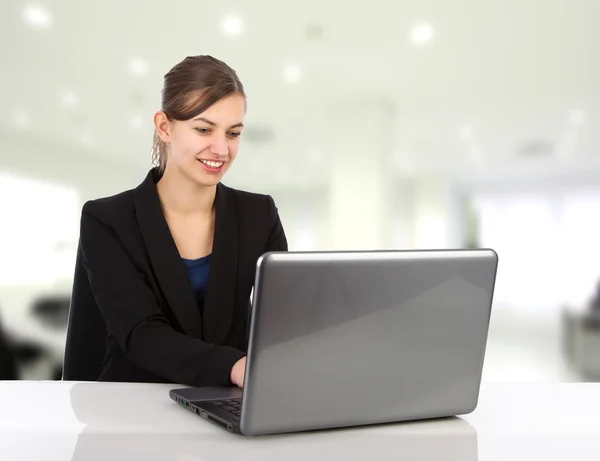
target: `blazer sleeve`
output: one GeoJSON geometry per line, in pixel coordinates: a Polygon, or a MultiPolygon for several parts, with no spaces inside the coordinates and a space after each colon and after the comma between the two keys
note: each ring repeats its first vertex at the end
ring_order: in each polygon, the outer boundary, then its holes
{"type": "Polygon", "coordinates": [[[267,243],[266,251],[288,251],[288,244],[287,239],[276,205],[271,195],[267,195],[267,203],[270,222],[270,231],[267,243]]]}
{"type": "Polygon", "coordinates": [[[114,335],[126,357],[134,364],[173,382],[194,386],[219,385],[230,385],[230,372],[235,362],[246,355],[239,350],[224,346],[216,346],[178,332],[170,324],[160,308],[154,293],[137,270],[119,238],[112,228],[98,219],[88,202],[83,206],[80,233],[83,261],[95,300],[106,322],[108,330],[114,335]]]}

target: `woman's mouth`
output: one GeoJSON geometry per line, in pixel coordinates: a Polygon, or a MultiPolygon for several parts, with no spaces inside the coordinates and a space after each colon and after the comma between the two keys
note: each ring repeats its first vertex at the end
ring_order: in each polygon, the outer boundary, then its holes
{"type": "Polygon", "coordinates": [[[219,173],[223,170],[224,164],[224,162],[212,161],[200,159],[198,159],[198,160],[206,171],[214,174],[219,173]]]}

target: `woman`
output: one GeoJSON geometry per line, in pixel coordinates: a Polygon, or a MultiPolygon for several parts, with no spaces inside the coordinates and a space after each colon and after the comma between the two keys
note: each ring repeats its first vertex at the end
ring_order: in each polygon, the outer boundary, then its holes
{"type": "Polygon", "coordinates": [[[83,206],[80,236],[81,261],[86,270],[91,292],[107,326],[106,353],[99,381],[173,382],[195,386],[212,385],[243,385],[248,334],[249,303],[257,259],[267,251],[287,251],[287,241],[274,201],[270,196],[243,192],[225,186],[220,182],[237,155],[246,107],[244,88],[234,71],[224,63],[210,56],[187,57],[165,75],[161,110],[154,115],[155,128],[153,157],[157,165],[137,188],[110,197],[88,202],[83,206]]]}

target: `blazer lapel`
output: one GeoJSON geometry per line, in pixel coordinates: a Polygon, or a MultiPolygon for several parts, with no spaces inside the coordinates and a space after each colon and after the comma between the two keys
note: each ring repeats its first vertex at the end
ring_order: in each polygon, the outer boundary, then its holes
{"type": "Polygon", "coordinates": [[[138,223],[156,278],[176,318],[185,334],[197,338],[202,339],[202,319],[184,266],[162,210],[156,187],[157,177],[157,169],[151,169],[143,183],[134,190],[134,201],[138,223]]]}
{"type": "Polygon", "coordinates": [[[218,183],[215,201],[215,228],[211,264],[205,298],[203,323],[205,340],[216,345],[223,345],[230,325],[235,299],[238,259],[238,229],[235,202],[228,187],[218,183]]]}

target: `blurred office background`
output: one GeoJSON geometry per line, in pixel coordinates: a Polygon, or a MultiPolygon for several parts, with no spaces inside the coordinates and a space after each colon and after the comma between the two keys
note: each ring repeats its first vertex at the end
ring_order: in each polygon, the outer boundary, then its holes
{"type": "Polygon", "coordinates": [[[461,0],[395,1],[314,0],[294,1],[254,0],[250,2],[146,1],[4,0],[0,7],[0,322],[20,379],[54,379],[59,378],[81,207],[85,201],[136,187],[151,167],[152,116],[159,107],[163,74],[187,55],[212,54],[236,68],[250,97],[247,124],[239,156],[224,182],[231,186],[274,195],[293,250],[385,248],[390,249],[493,247],[501,256],[484,375],[485,381],[590,381],[600,377],[600,332],[598,328],[600,260],[600,2],[593,0],[461,0]]]}

